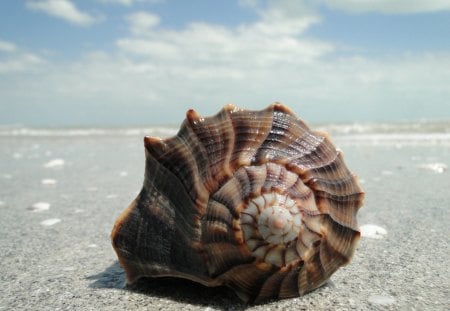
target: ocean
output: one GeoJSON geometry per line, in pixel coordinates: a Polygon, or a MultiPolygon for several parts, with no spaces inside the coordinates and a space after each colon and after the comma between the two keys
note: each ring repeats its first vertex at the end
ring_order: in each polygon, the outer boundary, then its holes
{"type": "MultiPolygon", "coordinates": [[[[348,141],[353,141],[364,144],[381,143],[398,143],[427,144],[431,143],[446,144],[450,139],[450,120],[446,121],[422,121],[411,123],[348,123],[314,124],[309,125],[312,129],[326,132],[331,136],[339,140],[348,141]]],[[[178,126],[168,125],[163,125],[144,127],[108,127],[56,128],[36,128],[12,125],[10,126],[0,126],[0,137],[77,137],[128,136],[151,136],[166,137],[175,135],[178,130],[178,126]]]]}

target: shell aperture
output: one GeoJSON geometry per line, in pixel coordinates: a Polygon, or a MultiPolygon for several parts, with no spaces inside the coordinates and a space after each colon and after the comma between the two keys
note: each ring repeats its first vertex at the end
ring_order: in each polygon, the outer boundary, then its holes
{"type": "Polygon", "coordinates": [[[117,220],[112,232],[113,245],[130,284],[142,277],[177,277],[184,278],[209,286],[225,285],[233,289],[242,300],[260,302],[269,299],[296,297],[323,285],[337,269],[349,262],[360,236],[355,215],[363,203],[364,194],[356,178],[345,166],[342,155],[333,145],[326,134],[313,131],[288,108],[281,104],[274,104],[261,111],[243,110],[228,104],[215,116],[202,118],[195,111],[190,110],[177,135],[166,139],[145,137],[146,164],[143,188],[137,197],[117,220]]]}

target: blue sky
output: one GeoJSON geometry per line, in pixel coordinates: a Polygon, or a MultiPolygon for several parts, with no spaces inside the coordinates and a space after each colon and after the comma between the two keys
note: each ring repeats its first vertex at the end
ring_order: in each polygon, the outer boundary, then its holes
{"type": "Polygon", "coordinates": [[[289,1],[237,0],[233,1],[179,0],[36,0],[14,1],[0,1],[0,124],[21,124],[31,126],[91,126],[173,124],[180,123],[187,109],[193,108],[203,115],[213,114],[230,101],[243,108],[260,109],[275,101],[280,101],[290,106],[301,117],[312,122],[414,121],[424,119],[450,119],[450,2],[442,0],[375,0],[371,1],[349,0],[305,0],[289,1]]]}

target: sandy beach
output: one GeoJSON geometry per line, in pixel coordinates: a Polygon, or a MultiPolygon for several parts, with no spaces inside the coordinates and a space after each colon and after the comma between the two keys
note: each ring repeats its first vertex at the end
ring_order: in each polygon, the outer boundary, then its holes
{"type": "Polygon", "coordinates": [[[131,288],[124,288],[125,277],[112,248],[109,236],[115,220],[141,189],[144,166],[144,152],[141,134],[119,135],[103,133],[95,135],[54,135],[50,132],[46,135],[0,135],[0,310],[268,310],[450,310],[450,272],[449,267],[450,207],[450,141],[447,136],[404,136],[384,139],[379,136],[357,139],[347,136],[331,136],[337,146],[343,150],[348,167],[359,177],[366,194],[365,204],[358,214],[359,223],[364,230],[352,262],[335,273],[327,285],[303,297],[276,301],[254,306],[244,305],[228,288],[207,288],[182,280],[146,280],[131,288]]]}

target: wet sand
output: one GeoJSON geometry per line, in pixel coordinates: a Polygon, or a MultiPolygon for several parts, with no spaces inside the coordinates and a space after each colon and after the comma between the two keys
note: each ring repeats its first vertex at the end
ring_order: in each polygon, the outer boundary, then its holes
{"type": "Polygon", "coordinates": [[[124,288],[125,278],[111,246],[109,235],[115,219],[141,189],[144,163],[142,136],[99,136],[50,137],[0,137],[0,306],[0,310],[224,310],[351,310],[450,310],[450,246],[450,173],[444,165],[450,165],[450,144],[432,143],[426,140],[413,143],[366,143],[349,139],[333,139],[343,151],[349,168],[358,175],[366,192],[365,204],[358,216],[360,225],[374,225],[380,228],[366,226],[352,262],[334,274],[327,285],[303,297],[271,302],[255,306],[246,306],[227,288],[207,288],[182,280],[146,280],[131,288],[124,288]]]}

